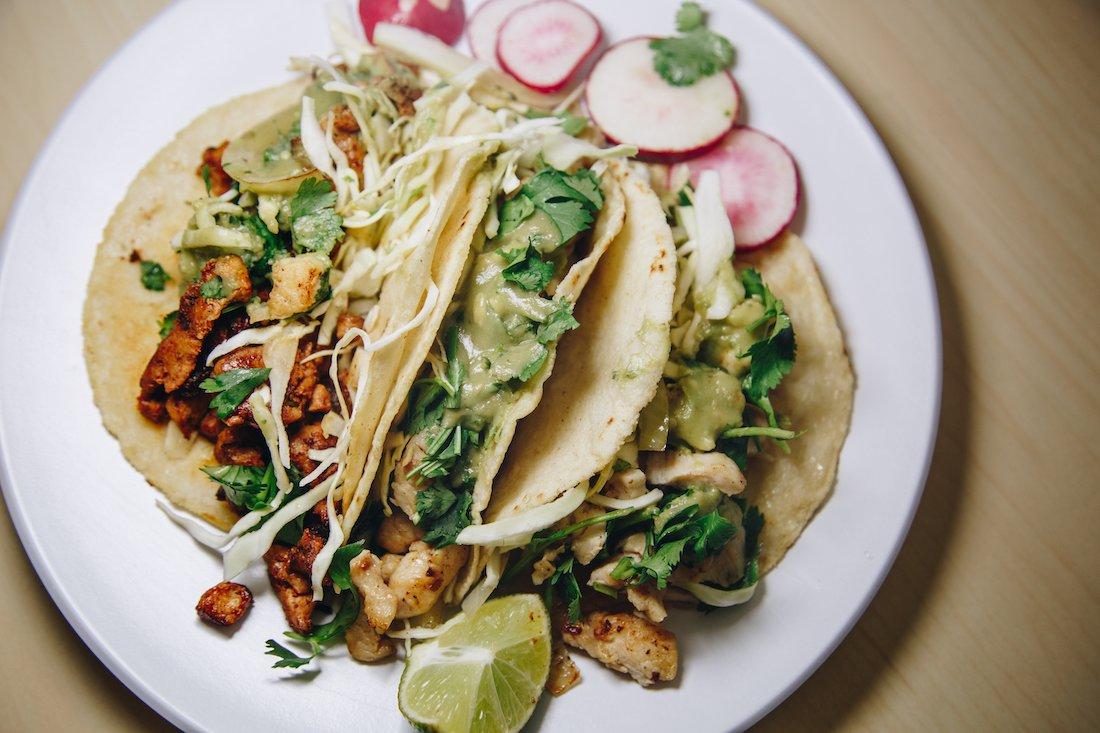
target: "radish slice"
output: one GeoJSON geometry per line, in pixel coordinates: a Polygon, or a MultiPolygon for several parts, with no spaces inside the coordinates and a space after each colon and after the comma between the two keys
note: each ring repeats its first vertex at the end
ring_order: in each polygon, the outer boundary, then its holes
{"type": "Polygon", "coordinates": [[[772,137],[748,126],[737,126],[710,152],[687,163],[694,183],[704,170],[715,170],[720,177],[722,199],[733,228],[737,251],[754,249],[771,243],[787,228],[794,217],[800,200],[800,184],[795,162],[786,148],[772,137]]]}
{"type": "Polygon", "coordinates": [[[705,77],[689,87],[671,86],[655,72],[653,62],[653,51],[649,48],[650,38],[636,38],[616,44],[604,53],[589,76],[586,92],[586,105],[592,118],[611,141],[636,146],[642,159],[659,162],[671,162],[697,155],[716,145],[734,124],[740,108],[740,96],[732,77],[725,72],[705,77]]]}
{"type": "Polygon", "coordinates": [[[496,68],[500,68],[496,55],[497,40],[500,29],[508,16],[517,9],[531,4],[537,0],[490,0],[478,8],[468,22],[466,31],[471,50],[475,57],[490,64],[496,68]]]}
{"type": "Polygon", "coordinates": [[[558,91],[565,88],[601,43],[602,35],[598,20],[586,10],[567,0],[543,0],[514,11],[506,18],[498,34],[496,56],[502,68],[528,87],[546,93],[558,91]]]}
{"type": "Polygon", "coordinates": [[[373,44],[375,26],[380,23],[391,23],[412,27],[435,36],[448,44],[454,44],[461,37],[465,24],[465,12],[463,0],[360,0],[358,6],[360,18],[366,34],[373,44]]]}

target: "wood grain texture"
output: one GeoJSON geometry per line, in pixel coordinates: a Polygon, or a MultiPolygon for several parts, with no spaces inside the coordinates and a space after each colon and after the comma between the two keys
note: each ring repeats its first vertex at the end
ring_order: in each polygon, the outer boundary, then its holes
{"type": "MultiPolygon", "coordinates": [[[[911,534],[885,585],[851,635],[802,688],[758,726],[763,730],[1100,730],[1100,531],[1100,449],[1093,437],[1100,424],[1100,3],[1080,0],[763,0],[770,9],[826,60],[867,111],[899,164],[920,214],[931,249],[944,325],[945,371],[943,414],[931,476],[911,534]]],[[[8,633],[0,660],[0,730],[146,730],[167,727],[111,677],[68,628],[35,578],[8,524],[0,527],[0,618],[19,619],[19,633],[8,633]]],[[[112,0],[78,4],[49,0],[7,0],[0,4],[0,64],[14,70],[0,89],[0,109],[5,110],[0,146],[0,210],[6,210],[33,155],[71,97],[99,63],[164,2],[112,0]]]]}

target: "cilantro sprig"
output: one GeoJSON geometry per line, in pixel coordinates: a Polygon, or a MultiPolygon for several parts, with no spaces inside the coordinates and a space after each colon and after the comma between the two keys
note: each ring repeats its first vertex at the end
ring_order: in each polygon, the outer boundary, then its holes
{"type": "Polygon", "coordinates": [[[501,213],[501,234],[508,234],[538,209],[550,218],[559,234],[559,240],[556,244],[560,246],[591,227],[597,214],[603,205],[603,197],[599,187],[599,181],[591,170],[583,168],[572,174],[550,167],[544,167],[523,186],[518,194],[503,203],[501,213]]]}
{"type": "Polygon", "coordinates": [[[735,61],[735,51],[727,38],[706,28],[706,15],[696,2],[684,2],[676,15],[677,29],[682,35],[652,40],[649,45],[654,51],[654,70],[672,86],[691,86],[701,79],[730,68],[735,61]]]}
{"type": "Polygon", "coordinates": [[[163,291],[167,282],[172,280],[159,262],[148,260],[144,260],[140,262],[140,279],[142,284],[147,290],[156,291],[163,291]]]}
{"type": "Polygon", "coordinates": [[[570,556],[557,565],[553,573],[546,581],[544,593],[544,602],[548,608],[552,608],[554,596],[560,597],[565,604],[568,616],[571,623],[580,620],[581,610],[581,590],[574,572],[574,555],[570,556]]]}
{"type": "Polygon", "coordinates": [[[229,417],[250,394],[267,379],[270,372],[270,368],[251,368],[230,370],[202,381],[199,386],[208,393],[217,393],[210,405],[220,419],[224,420],[229,417]]]}
{"type": "Polygon", "coordinates": [[[296,252],[319,252],[327,255],[331,253],[336,243],[343,238],[342,219],[335,211],[337,196],[330,182],[324,179],[307,178],[300,185],[296,193],[290,200],[289,205],[293,245],[296,252]]]}
{"type": "Polygon", "coordinates": [[[270,464],[263,468],[248,466],[226,465],[204,467],[200,469],[213,480],[222,486],[230,502],[249,511],[256,511],[267,509],[277,494],[278,489],[272,465],[270,464]]]}
{"type": "Polygon", "coordinates": [[[158,331],[159,335],[162,340],[170,333],[174,326],[178,317],[178,310],[174,310],[164,315],[158,322],[158,331]]]}
{"type": "Polygon", "coordinates": [[[761,409],[766,416],[770,427],[779,429],[779,422],[770,399],[770,392],[776,388],[793,367],[796,355],[796,340],[790,317],[786,312],[782,301],[775,297],[756,270],[748,267],[740,273],[747,295],[759,298],[764,306],[764,314],[754,323],[750,325],[750,330],[765,329],[766,337],[752,344],[743,356],[750,357],[749,371],[742,380],[742,389],[747,399],[761,409]]]}
{"type": "Polygon", "coordinates": [[[542,292],[553,278],[554,272],[554,267],[553,263],[545,261],[541,258],[537,249],[532,245],[509,250],[501,249],[497,251],[508,264],[502,271],[502,276],[505,281],[512,282],[524,290],[531,292],[542,292]]]}

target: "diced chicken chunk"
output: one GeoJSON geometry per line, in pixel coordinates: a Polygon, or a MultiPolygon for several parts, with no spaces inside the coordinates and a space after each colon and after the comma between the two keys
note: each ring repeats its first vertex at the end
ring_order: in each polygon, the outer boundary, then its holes
{"type": "Polygon", "coordinates": [[[550,669],[545,688],[549,693],[555,696],[560,696],[581,682],[581,674],[569,654],[568,650],[562,641],[558,640],[553,643],[550,664],[550,669]]]}
{"type": "Polygon", "coordinates": [[[396,617],[400,619],[410,618],[427,612],[436,602],[444,590],[454,579],[468,558],[468,547],[453,545],[441,548],[433,548],[420,540],[410,546],[408,554],[404,555],[386,582],[399,599],[396,617]]]}
{"type": "Polygon", "coordinates": [[[719,453],[692,453],[681,451],[665,451],[660,453],[650,453],[645,459],[646,474],[650,483],[685,488],[689,486],[707,486],[715,488],[729,496],[739,495],[746,488],[746,479],[737,464],[726,455],[719,453]]]}
{"type": "Polygon", "coordinates": [[[393,656],[396,650],[392,640],[381,635],[372,627],[365,615],[361,614],[348,629],[345,634],[345,643],[351,656],[355,659],[362,662],[373,662],[382,660],[393,656]]]}
{"type": "Polygon", "coordinates": [[[646,536],[640,532],[628,536],[618,544],[619,553],[613,557],[606,563],[593,570],[589,578],[588,585],[593,587],[598,583],[614,589],[621,589],[624,585],[624,581],[612,577],[611,574],[621,559],[626,556],[641,558],[646,548],[646,536]]]}
{"type": "Polygon", "coordinates": [[[374,630],[380,634],[388,630],[396,615],[398,598],[387,585],[381,573],[381,561],[369,551],[364,551],[350,562],[350,578],[362,598],[362,613],[367,619],[374,630]]]}
{"type": "Polygon", "coordinates": [[[546,550],[541,558],[533,563],[532,568],[531,580],[534,585],[541,585],[545,582],[552,576],[556,569],[556,559],[561,555],[564,550],[564,546],[560,545],[558,547],[546,550]]]}
{"type": "Polygon", "coordinates": [[[633,499],[643,496],[647,491],[645,474],[637,468],[632,467],[615,473],[610,478],[601,493],[610,498],[625,500],[633,499]]]}
{"type": "Polygon", "coordinates": [[[274,318],[286,318],[308,310],[318,301],[318,297],[327,289],[325,276],[330,266],[330,262],[326,256],[315,253],[307,253],[275,260],[271,270],[272,288],[267,303],[270,315],[274,318]]]}
{"type": "Polygon", "coordinates": [[[217,626],[232,626],[241,620],[253,603],[253,597],[250,591],[246,586],[232,582],[225,581],[217,584],[203,593],[196,607],[196,611],[200,619],[217,626]]]}
{"type": "Polygon", "coordinates": [[[627,600],[643,615],[651,621],[659,623],[667,618],[667,611],[664,605],[663,592],[648,583],[643,585],[630,587],[626,591],[627,600]]]}
{"type": "Polygon", "coordinates": [[[418,527],[403,513],[399,511],[381,520],[376,537],[377,544],[389,553],[402,554],[407,553],[412,543],[423,538],[424,532],[418,527]]]}
{"type": "Polygon", "coordinates": [[[644,687],[658,682],[672,680],[677,676],[678,652],[676,638],[672,633],[644,618],[625,612],[610,613],[602,611],[593,611],[576,623],[566,623],[563,628],[563,639],[567,644],[581,649],[611,669],[626,673],[644,687]]]}
{"type": "MultiPolygon", "coordinates": [[[[596,523],[585,528],[571,537],[570,544],[574,556],[581,565],[588,565],[603,548],[607,540],[606,523],[596,523]]],[[[603,509],[584,501],[572,514],[568,520],[570,524],[599,516],[605,513],[603,509]]]]}

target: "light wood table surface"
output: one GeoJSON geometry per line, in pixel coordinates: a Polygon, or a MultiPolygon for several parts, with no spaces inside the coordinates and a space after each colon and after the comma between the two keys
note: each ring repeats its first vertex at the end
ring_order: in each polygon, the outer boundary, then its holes
{"type": "MultiPolygon", "coordinates": [[[[925,227],[940,295],[945,353],[943,412],[931,476],[910,536],[884,586],[850,636],[810,680],[760,725],[762,730],[1099,730],[1100,722],[1100,333],[1100,4],[1086,0],[763,0],[765,5],[825,59],[868,112],[902,171],[925,227]]],[[[0,514],[0,615],[7,627],[0,659],[0,731],[153,730],[169,727],[110,675],[65,623],[36,578],[4,512],[0,514]]],[[[0,0],[0,170],[0,211],[6,212],[38,147],[78,89],[117,47],[164,4],[163,0],[0,0]]]]}

